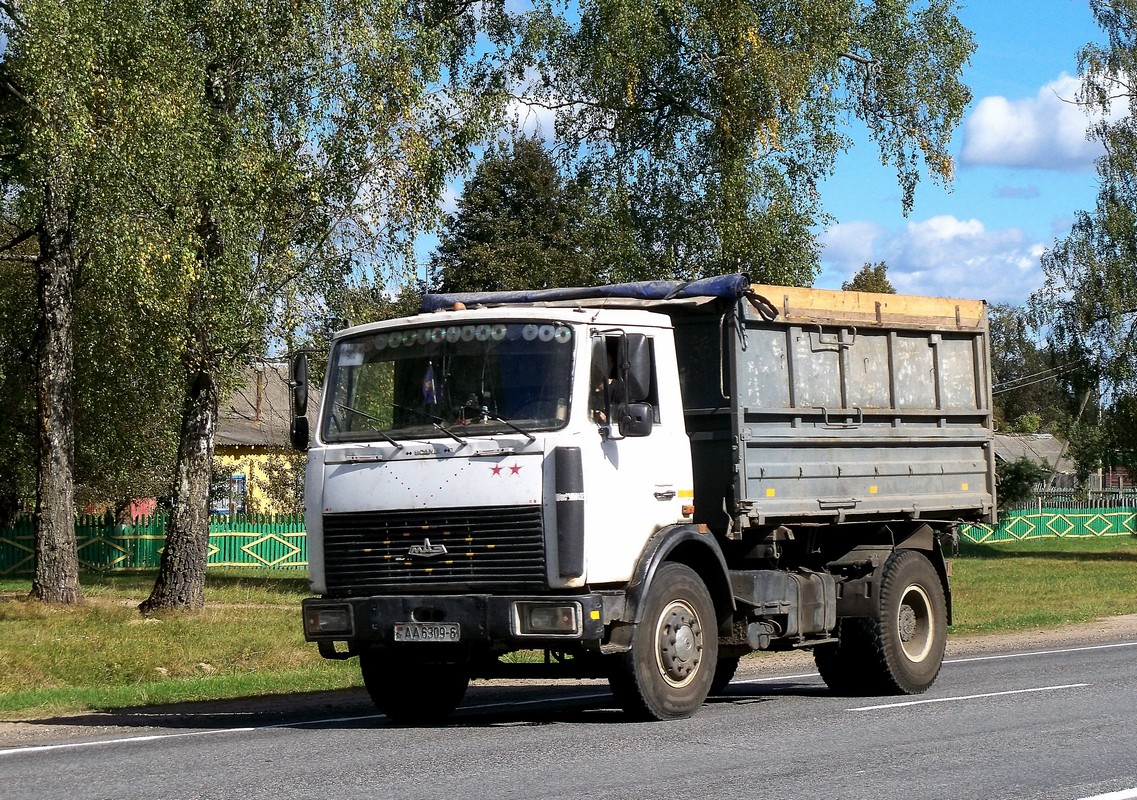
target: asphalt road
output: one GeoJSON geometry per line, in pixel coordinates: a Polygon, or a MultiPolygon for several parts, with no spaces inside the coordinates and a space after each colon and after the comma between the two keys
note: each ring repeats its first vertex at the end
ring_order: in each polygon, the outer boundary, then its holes
{"type": "Polygon", "coordinates": [[[21,798],[398,798],[573,798],[819,798],[1017,798],[1124,800],[1137,797],[1137,639],[1131,638],[949,657],[935,687],[919,697],[849,698],[830,695],[805,660],[745,667],[739,679],[691,719],[667,723],[625,722],[602,683],[570,683],[553,687],[475,685],[449,725],[431,728],[398,728],[373,711],[360,691],[274,700],[158,709],[37,722],[0,733],[0,798],[21,798]]]}

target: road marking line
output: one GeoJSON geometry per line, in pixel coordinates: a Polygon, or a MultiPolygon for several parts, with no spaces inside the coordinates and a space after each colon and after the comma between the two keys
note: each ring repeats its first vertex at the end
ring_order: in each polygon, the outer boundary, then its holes
{"type": "Polygon", "coordinates": [[[327,718],[261,725],[159,734],[47,745],[34,745],[4,749],[0,749],[0,757],[14,754],[105,746],[123,743],[142,743],[184,737],[241,733],[292,727],[363,721],[386,717],[382,714],[370,714],[368,715],[327,718]]]}
{"type": "Polygon", "coordinates": [[[507,701],[458,706],[457,711],[470,710],[477,710],[535,705],[546,705],[560,701],[576,701],[602,699],[613,697],[609,692],[578,695],[561,695],[531,700],[507,701]]]}
{"type": "Polygon", "coordinates": [[[951,664],[1020,658],[1036,656],[1069,653],[1137,646],[1137,642],[1124,642],[1100,645],[1092,645],[1058,649],[1011,653],[950,659],[945,659],[943,664],[951,664]]]}
{"type": "Polygon", "coordinates": [[[42,752],[70,749],[77,749],[125,743],[140,743],[173,738],[246,732],[258,730],[254,727],[237,727],[239,728],[217,729],[167,734],[159,734],[82,742],[77,742],[48,745],[38,745],[12,748],[0,750],[0,756],[12,755],[21,753],[42,752]]]}
{"type": "Polygon", "coordinates": [[[730,685],[740,685],[758,683],[774,682],[815,677],[819,677],[819,672],[812,672],[793,675],[783,675],[771,677],[756,678],[739,680],[732,680],[730,685]]]}
{"type": "Polygon", "coordinates": [[[918,700],[859,707],[847,709],[849,711],[869,711],[927,704],[962,701],[1029,693],[1034,693],[1086,687],[1091,685],[1087,683],[1069,684],[1043,687],[961,696],[938,698],[927,698],[918,700]]]}
{"type": "Polygon", "coordinates": [[[1079,800],[1132,800],[1137,797],[1137,787],[1128,789],[1082,798],[1079,800]]]}

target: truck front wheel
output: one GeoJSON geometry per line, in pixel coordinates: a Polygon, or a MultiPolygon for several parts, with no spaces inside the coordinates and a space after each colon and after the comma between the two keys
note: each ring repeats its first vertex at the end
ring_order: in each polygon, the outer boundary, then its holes
{"type": "Polygon", "coordinates": [[[609,681],[618,702],[626,712],[637,718],[662,720],[688,717],[698,710],[708,695],[715,673],[718,649],[717,621],[712,600],[706,586],[695,571],[683,564],[669,562],[660,566],[652,580],[644,600],[644,613],[633,634],[631,650],[610,657],[609,681]]]}
{"type": "Polygon", "coordinates": [[[847,618],[840,620],[838,630],[839,644],[818,646],[815,650],[815,660],[822,678],[835,692],[853,694],[894,693],[915,694],[924,692],[933,684],[941,668],[946,641],[946,600],[939,576],[930,562],[922,553],[912,550],[900,550],[893,553],[885,565],[880,584],[880,619],[862,618],[847,618]]]}
{"type": "Polygon", "coordinates": [[[471,679],[465,665],[456,663],[434,663],[396,657],[386,653],[373,652],[360,654],[360,668],[365,685],[376,707],[394,722],[408,724],[439,722],[448,716],[461,702],[471,679]]]}

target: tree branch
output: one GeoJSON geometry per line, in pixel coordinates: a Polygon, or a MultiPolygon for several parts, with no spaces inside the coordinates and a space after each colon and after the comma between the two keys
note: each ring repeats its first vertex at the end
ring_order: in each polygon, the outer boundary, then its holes
{"type": "Polygon", "coordinates": [[[0,247],[0,252],[6,251],[27,240],[36,234],[36,230],[34,227],[28,229],[0,247]]]}

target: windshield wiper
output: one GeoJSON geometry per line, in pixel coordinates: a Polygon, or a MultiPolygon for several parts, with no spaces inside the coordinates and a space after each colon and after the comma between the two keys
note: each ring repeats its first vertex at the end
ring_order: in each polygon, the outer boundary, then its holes
{"type": "MultiPolygon", "coordinates": [[[[342,403],[337,402],[333,404],[338,408],[352,414],[360,416],[368,420],[383,425],[383,421],[367,413],[354,408],[342,403]]],[[[405,446],[382,430],[377,428],[374,432],[388,443],[393,445],[397,448],[396,452],[401,451],[405,446]]]]}
{"type": "Polygon", "coordinates": [[[436,428],[465,447],[469,443],[461,438],[448,428],[442,424],[442,418],[414,408],[392,403],[393,407],[400,410],[406,411],[419,416],[432,424],[436,428]]]}
{"type": "Polygon", "coordinates": [[[465,405],[461,407],[465,410],[471,410],[502,423],[511,429],[525,436],[531,444],[536,438],[529,432],[505,418],[489,410],[486,406],[465,405]]]}

